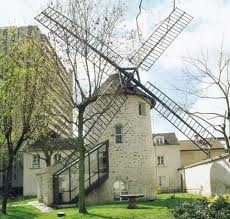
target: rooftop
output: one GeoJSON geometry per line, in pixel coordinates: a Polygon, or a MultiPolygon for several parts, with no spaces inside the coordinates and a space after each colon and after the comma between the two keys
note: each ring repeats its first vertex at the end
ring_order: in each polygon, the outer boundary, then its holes
{"type": "Polygon", "coordinates": [[[54,147],[56,151],[57,150],[72,150],[77,148],[76,141],[77,143],[76,139],[70,138],[59,137],[57,138],[51,138],[47,139],[47,138],[42,140],[38,140],[31,144],[29,148],[31,150],[39,150],[43,147],[45,146],[50,147],[54,147]]]}
{"type": "Polygon", "coordinates": [[[164,144],[153,144],[156,145],[179,145],[179,142],[175,134],[176,133],[155,133],[153,134],[152,135],[152,139],[154,139],[156,137],[164,137],[164,144]]]}
{"type": "MultiPolygon", "coordinates": [[[[123,94],[136,95],[149,100],[151,101],[151,106],[152,108],[155,104],[155,100],[147,95],[142,91],[136,85],[132,83],[129,83],[123,91],[125,93],[123,94]]],[[[115,84],[121,84],[121,80],[120,74],[116,73],[115,74],[111,74],[101,86],[100,88],[103,92],[110,84],[114,83],[115,84]]],[[[110,90],[107,91],[110,92],[110,90]]]]}
{"type": "MultiPolygon", "coordinates": [[[[201,150],[190,140],[183,140],[179,141],[180,145],[180,149],[181,151],[192,150],[201,150]]],[[[211,149],[224,149],[224,148],[220,141],[216,139],[207,139],[207,141],[211,143],[212,147],[211,149]]]]}

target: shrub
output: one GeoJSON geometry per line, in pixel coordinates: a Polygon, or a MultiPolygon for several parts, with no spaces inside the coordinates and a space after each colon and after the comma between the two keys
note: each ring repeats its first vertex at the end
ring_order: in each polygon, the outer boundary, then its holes
{"type": "Polygon", "coordinates": [[[207,219],[207,215],[206,214],[208,206],[205,201],[201,200],[196,200],[198,201],[187,201],[179,203],[178,204],[178,205],[174,207],[171,211],[175,218],[180,219],[207,219]]]}
{"type": "Polygon", "coordinates": [[[158,186],[157,188],[156,186],[155,192],[158,194],[162,193],[161,192],[161,188],[158,186]]]}
{"type": "Polygon", "coordinates": [[[193,201],[188,201],[182,202],[180,203],[171,210],[172,213],[176,219],[230,219],[230,202],[229,195],[225,195],[227,196],[219,196],[211,197],[206,199],[193,201]]]}

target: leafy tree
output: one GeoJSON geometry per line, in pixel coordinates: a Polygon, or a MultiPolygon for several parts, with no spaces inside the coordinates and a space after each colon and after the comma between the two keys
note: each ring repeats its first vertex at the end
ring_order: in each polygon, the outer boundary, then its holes
{"type": "Polygon", "coordinates": [[[6,206],[10,191],[12,167],[18,153],[31,138],[34,138],[47,130],[48,119],[47,112],[49,111],[52,97],[51,90],[49,88],[51,79],[49,70],[51,66],[38,47],[39,43],[41,39],[36,29],[37,28],[29,27],[25,29],[16,28],[1,30],[0,65],[0,135],[3,140],[0,150],[5,152],[4,160],[5,168],[5,180],[3,190],[2,213],[6,214],[6,206]]]}

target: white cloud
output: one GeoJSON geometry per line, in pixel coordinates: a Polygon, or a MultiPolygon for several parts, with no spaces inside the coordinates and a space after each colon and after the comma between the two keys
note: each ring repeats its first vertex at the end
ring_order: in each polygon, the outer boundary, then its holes
{"type": "Polygon", "coordinates": [[[40,11],[46,7],[49,1],[50,0],[9,0],[5,1],[1,1],[0,14],[1,14],[0,27],[10,26],[13,25],[20,25],[20,26],[32,24],[37,24],[37,23],[34,19],[34,18],[40,11]]]}

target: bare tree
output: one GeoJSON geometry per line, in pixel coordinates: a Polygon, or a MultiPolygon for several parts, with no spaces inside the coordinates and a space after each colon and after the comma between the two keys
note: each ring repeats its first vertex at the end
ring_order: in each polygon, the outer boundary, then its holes
{"type": "MultiPolygon", "coordinates": [[[[79,153],[79,213],[87,213],[85,202],[85,164],[84,164],[86,148],[87,143],[85,138],[84,127],[87,122],[95,115],[90,116],[86,113],[88,107],[94,103],[102,94],[100,89],[102,84],[108,76],[109,72],[107,63],[102,57],[97,54],[92,52],[88,46],[86,46],[89,42],[92,43],[92,34],[99,44],[100,49],[103,50],[106,43],[112,47],[116,44],[114,39],[112,39],[113,32],[115,25],[122,13],[122,8],[120,2],[114,5],[109,1],[85,0],[68,0],[64,6],[59,1],[54,7],[64,14],[66,14],[69,19],[80,26],[72,30],[77,33],[80,39],[74,47],[71,46],[72,40],[76,40],[66,33],[61,40],[55,36],[51,34],[50,39],[59,55],[56,59],[60,59],[68,71],[72,74],[73,82],[73,90],[66,89],[66,92],[58,92],[60,96],[73,111],[75,116],[72,120],[64,114],[54,114],[62,118],[67,122],[73,124],[76,128],[74,132],[76,136],[75,141],[76,149],[79,153]],[[69,97],[67,102],[65,99],[67,95],[69,97]]],[[[56,71],[61,81],[67,87],[60,71],[56,71]]],[[[103,110],[97,113],[102,113],[110,107],[104,107],[103,110]]],[[[105,50],[105,57],[107,52],[110,52],[105,50]]]]}
{"type": "Polygon", "coordinates": [[[186,65],[185,72],[185,80],[186,88],[179,89],[187,94],[187,100],[191,100],[192,97],[196,101],[201,101],[208,104],[205,111],[199,111],[189,112],[193,115],[207,123],[214,128],[216,135],[224,138],[228,152],[230,152],[230,95],[229,97],[230,89],[230,77],[229,79],[230,58],[229,54],[224,52],[222,46],[218,52],[214,62],[213,57],[209,57],[207,53],[206,54],[202,53],[200,58],[185,58],[186,65]]]}

